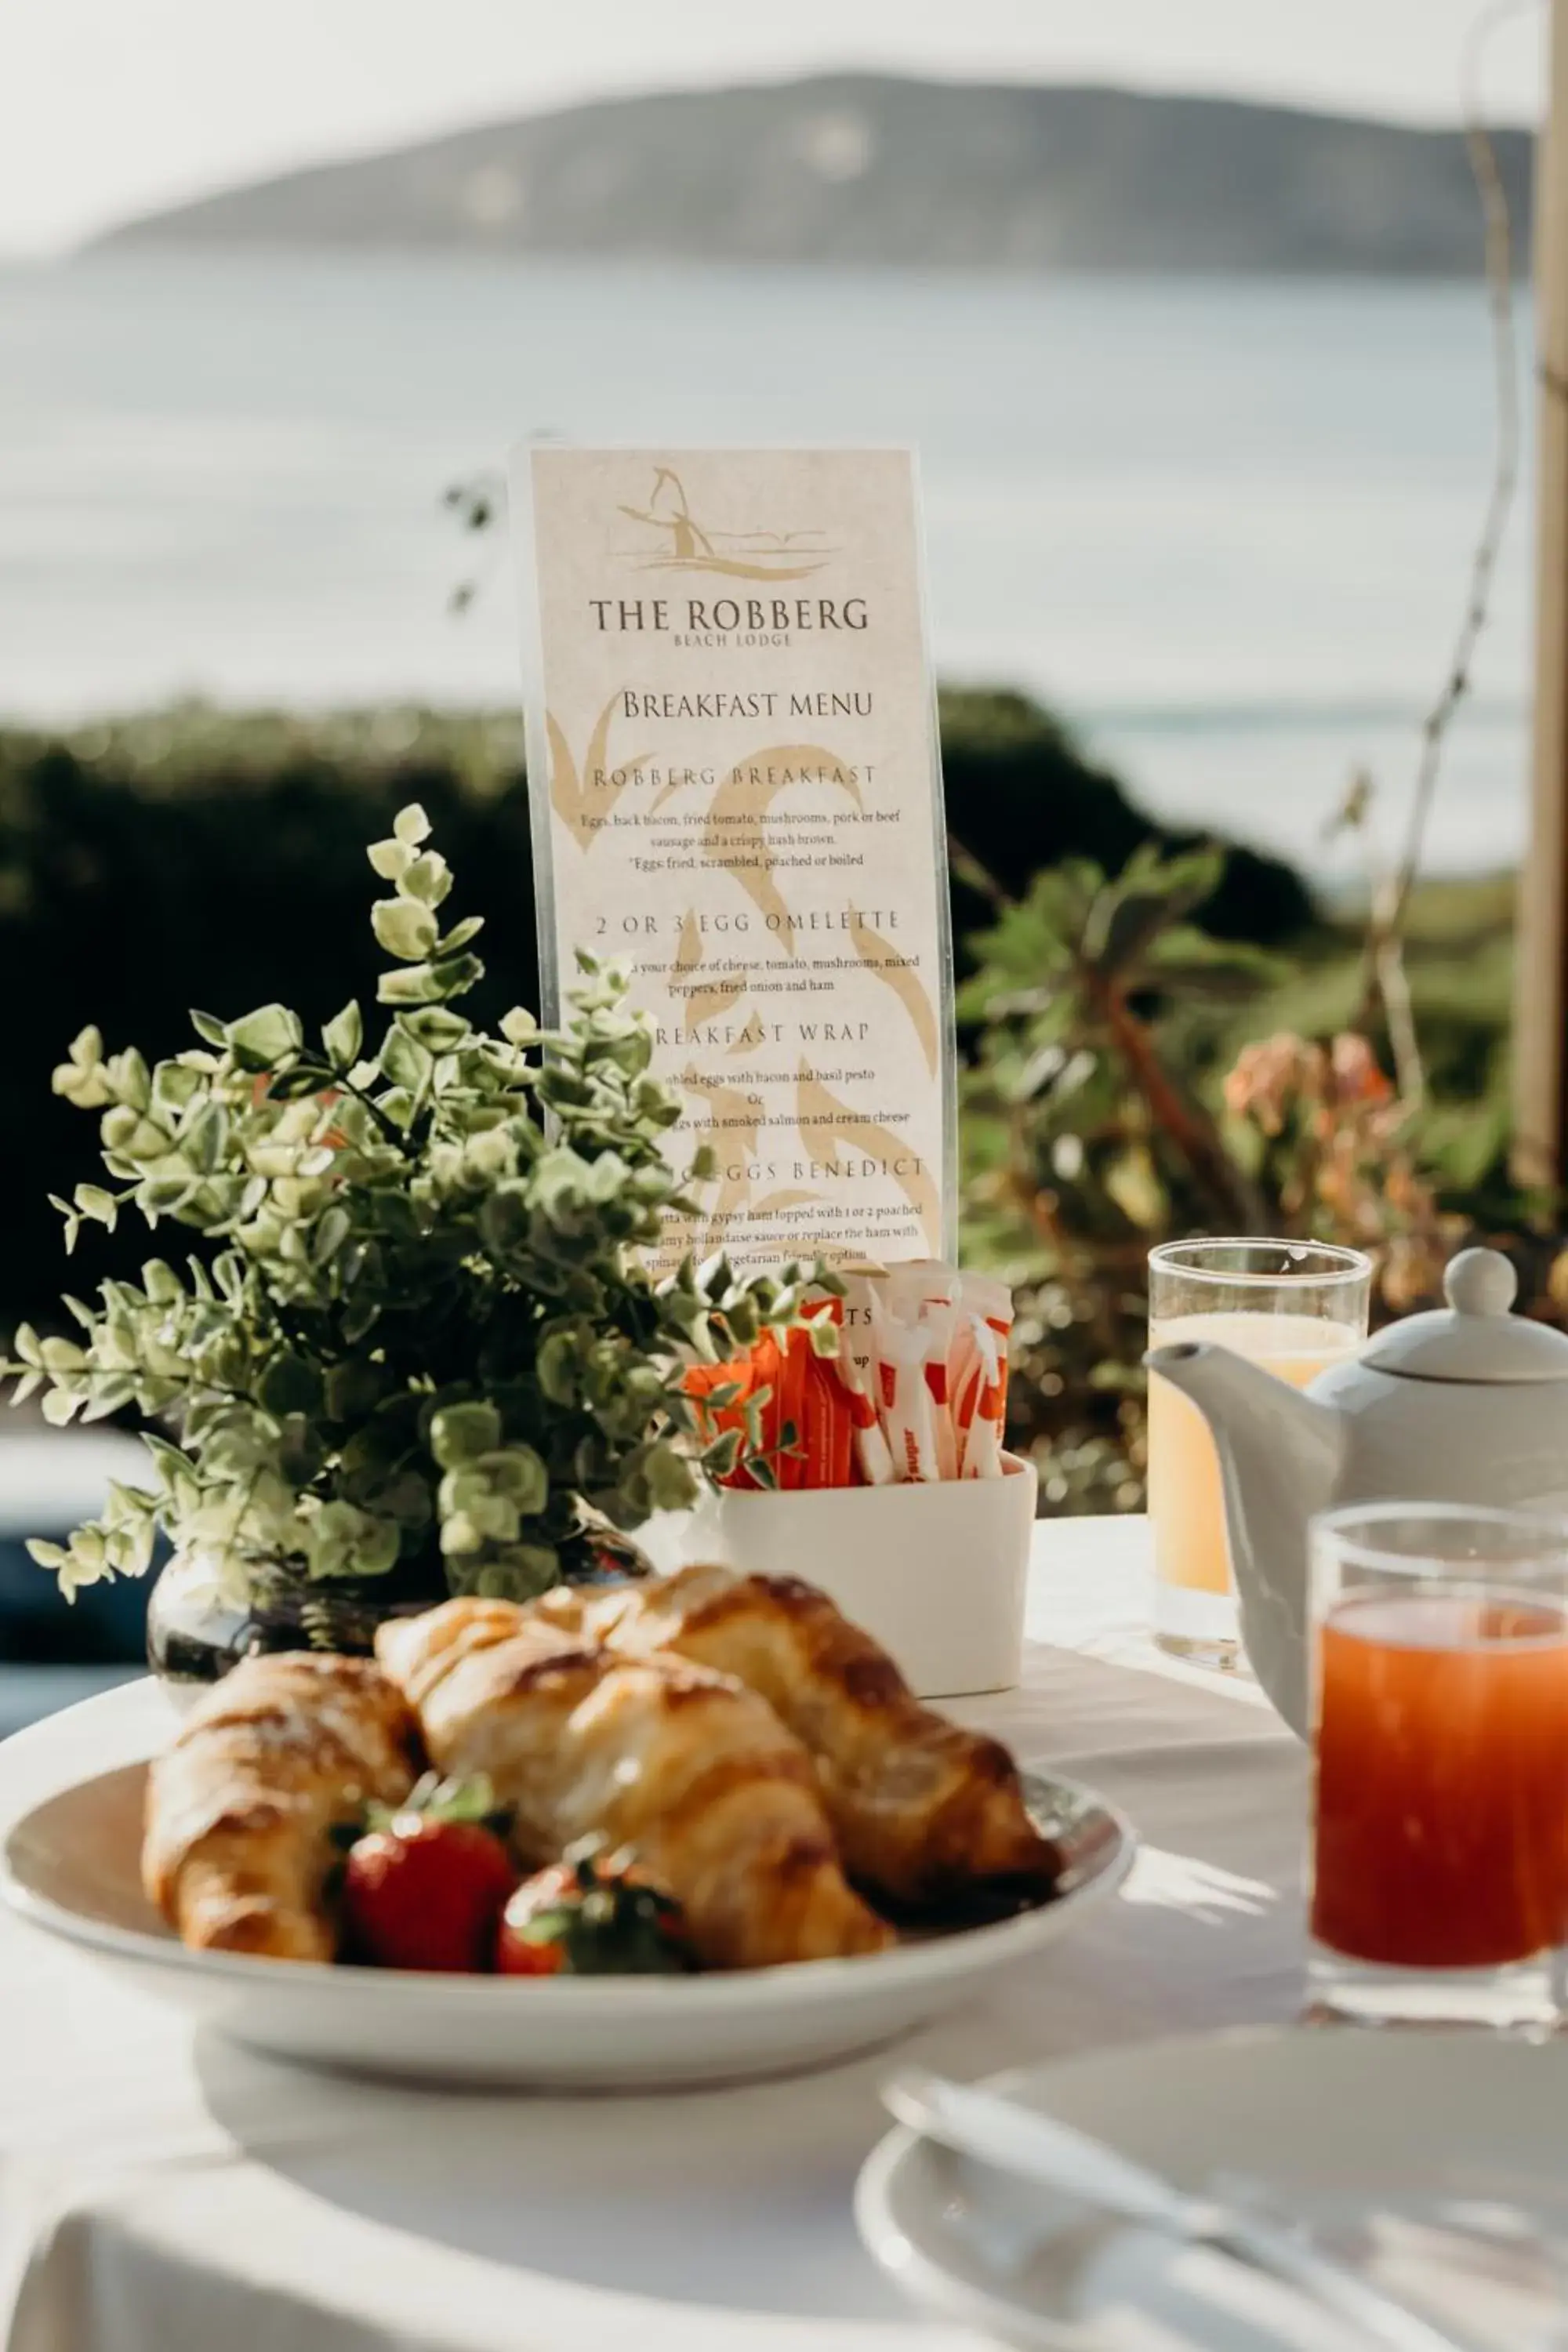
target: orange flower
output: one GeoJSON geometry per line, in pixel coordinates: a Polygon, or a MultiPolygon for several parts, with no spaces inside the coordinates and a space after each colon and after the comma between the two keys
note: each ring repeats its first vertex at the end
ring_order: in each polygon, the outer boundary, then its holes
{"type": "Polygon", "coordinates": [[[1356,1033],[1341,1033],[1334,1038],[1330,1051],[1334,1098],[1342,1105],[1385,1103],[1394,1095],[1392,1084],[1378,1064],[1368,1040],[1356,1033]]]}

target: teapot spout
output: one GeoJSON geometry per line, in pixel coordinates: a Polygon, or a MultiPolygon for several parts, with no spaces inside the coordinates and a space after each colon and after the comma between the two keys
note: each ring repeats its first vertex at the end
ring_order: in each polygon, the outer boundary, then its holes
{"type": "Polygon", "coordinates": [[[1231,1564],[1248,1655],[1268,1696],[1293,1728],[1305,1736],[1307,1713],[1307,1529],[1311,1515],[1331,1504],[1338,1485],[1346,1441],[1342,1415],[1221,1344],[1203,1341],[1175,1343],[1150,1351],[1145,1364],[1194,1403],[1210,1428],[1220,1466],[1231,1564]]]}

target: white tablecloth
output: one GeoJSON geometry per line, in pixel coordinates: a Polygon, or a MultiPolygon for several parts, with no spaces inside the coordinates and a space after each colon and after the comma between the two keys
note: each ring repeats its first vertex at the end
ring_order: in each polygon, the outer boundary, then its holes
{"type": "MultiPolygon", "coordinates": [[[[854,2176],[882,2127],[875,2094],[886,2055],[780,2084],[682,2095],[580,2100],[422,2094],[305,2074],[204,2034],[11,1919],[0,1919],[0,2304],[12,2352],[892,2352],[916,2327],[857,2244],[849,2207],[854,2176]]],[[[1102,1789],[1130,1811],[1144,1844],[1123,1895],[987,1999],[919,2037],[921,2059],[964,2076],[1112,2040],[1290,2016],[1300,1999],[1302,1754],[1251,1689],[1163,1663],[1143,1636],[1145,1540],[1142,1521],[1043,1523],[1031,1580],[1031,1651],[1023,1691],[955,1710],[1102,1789]]],[[[167,1717],[156,1689],[142,1683],[78,1707],[0,1747],[0,1829],[54,1789],[155,1748],[167,1717]]],[[[932,2352],[970,2339],[925,2330],[932,2352]]]]}

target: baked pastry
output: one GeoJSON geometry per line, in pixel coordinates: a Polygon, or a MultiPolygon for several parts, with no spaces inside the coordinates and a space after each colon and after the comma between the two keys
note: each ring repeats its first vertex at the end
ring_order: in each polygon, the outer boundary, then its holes
{"type": "Polygon", "coordinates": [[[168,1749],[150,1767],[142,1866],[146,1895],[188,1946],[286,1959],[331,1961],[337,1937],[326,1898],[327,1877],[338,1859],[329,1832],[370,1799],[395,1805],[405,1798],[422,1764],[416,1719],[397,1689],[369,1661],[302,1653],[247,1658],[199,1701],[168,1749]]]}
{"type": "Polygon", "coordinates": [[[598,1832],[615,1847],[629,1846],[679,1902],[696,1958],[711,1967],[745,1968],[841,1956],[885,1948],[892,1933],[846,1884],[811,1759],[769,1706],[734,1679],[670,1657],[626,1658],[580,1642],[504,1604],[458,1598],[420,1617],[384,1625],[375,1641],[379,1661],[417,1708],[431,1761],[448,1776],[487,1775],[499,1800],[514,1809],[513,1846],[529,1867],[553,1862],[574,1841],[598,1832]]]}
{"type": "Polygon", "coordinates": [[[605,1645],[624,1657],[667,1652],[737,1678],[766,1701],[814,1756],[847,1874],[879,1896],[902,1906],[930,1907],[1005,1895],[1037,1900],[1053,1890],[1061,1869],[1058,1851],[1029,1821],[1016,1764],[998,1740],[961,1727],[916,1700],[889,1655],[815,1587],[790,1577],[741,1576],[719,1566],[693,1565],[669,1576],[597,1591],[559,1587],[523,1612],[532,1622],[605,1645]]]}

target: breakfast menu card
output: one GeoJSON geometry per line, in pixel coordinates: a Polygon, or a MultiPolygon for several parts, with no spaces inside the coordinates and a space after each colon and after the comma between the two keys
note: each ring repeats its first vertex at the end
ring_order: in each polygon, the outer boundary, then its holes
{"type": "Polygon", "coordinates": [[[797,1255],[889,1260],[952,1254],[954,1076],[943,829],[912,457],[902,450],[594,450],[545,446],[519,454],[513,506],[521,520],[529,755],[547,1018],[556,1018],[580,948],[624,961],[656,1034],[655,1071],[684,1098],[671,1156],[710,1142],[719,1163],[700,1227],[673,1226],[668,1256],[725,1248],[741,1266],[797,1255]]]}

